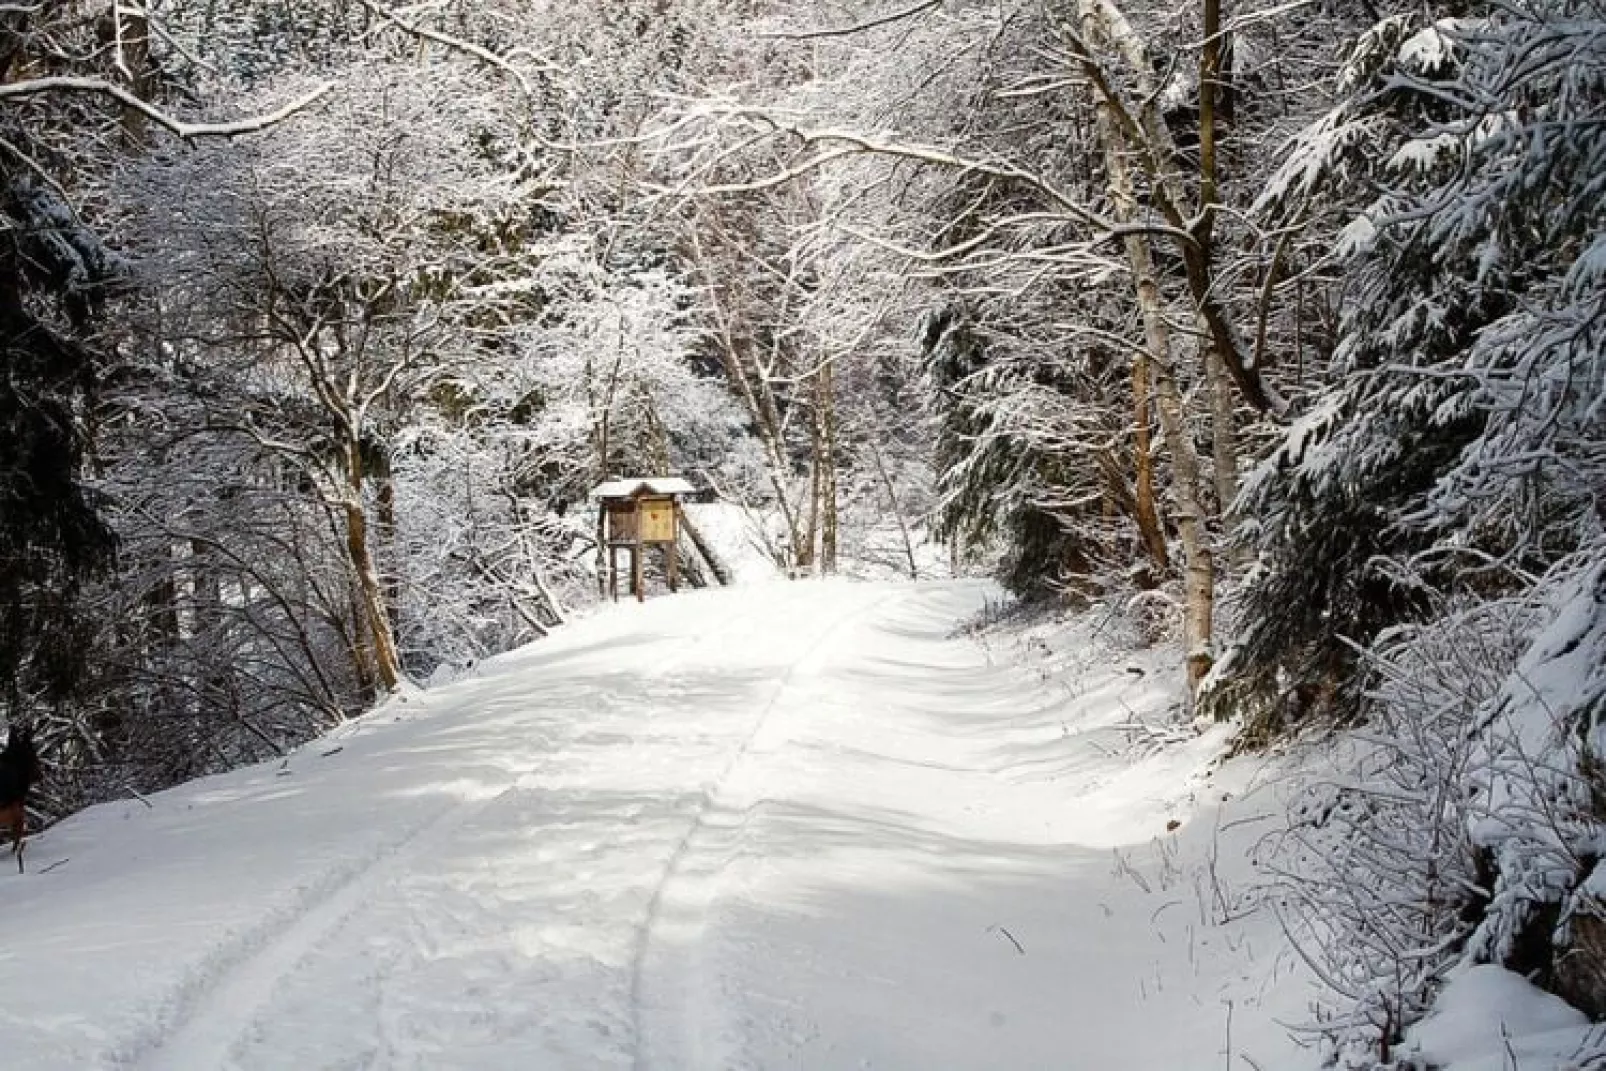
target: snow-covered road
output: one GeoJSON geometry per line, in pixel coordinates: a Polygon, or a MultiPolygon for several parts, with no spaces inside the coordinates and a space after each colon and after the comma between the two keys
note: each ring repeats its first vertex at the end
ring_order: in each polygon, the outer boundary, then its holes
{"type": "Polygon", "coordinates": [[[1253,814],[1218,836],[1220,784],[1201,777],[1218,736],[1153,751],[1130,748],[1121,724],[1170,700],[1161,674],[1093,663],[1069,693],[953,631],[990,593],[985,584],[880,585],[844,583],[773,584],[614,607],[543,642],[482,666],[472,678],[394,703],[277,763],[90,811],[52,829],[30,848],[31,874],[7,879],[0,959],[0,1064],[7,1068],[903,1068],[1288,1068],[1304,1064],[1271,1016],[1302,1011],[1307,992],[1265,917],[1234,918],[1235,883],[1253,814]]]}

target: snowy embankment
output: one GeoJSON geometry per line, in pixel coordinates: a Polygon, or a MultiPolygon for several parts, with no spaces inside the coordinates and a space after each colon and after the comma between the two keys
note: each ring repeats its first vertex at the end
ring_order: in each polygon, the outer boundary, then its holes
{"type": "Polygon", "coordinates": [[[1206,773],[1220,734],[1149,746],[1132,728],[1172,702],[1174,681],[1161,662],[1087,656],[1075,677],[1054,680],[953,631],[990,593],[985,584],[887,585],[841,583],[772,584],[615,606],[551,639],[482,665],[472,678],[391,704],[280,762],[89,810],[35,839],[28,875],[9,878],[0,979],[0,1050],[6,1067],[830,1068],[1289,1069],[1312,1063],[1274,1020],[1303,1018],[1310,989],[1270,917],[1242,908],[1248,853],[1276,805],[1275,792],[1242,793],[1252,765],[1206,773]]]}

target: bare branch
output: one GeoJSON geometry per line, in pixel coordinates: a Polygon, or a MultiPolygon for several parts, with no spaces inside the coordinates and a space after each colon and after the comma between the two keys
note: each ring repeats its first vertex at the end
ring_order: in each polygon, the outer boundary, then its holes
{"type": "Polygon", "coordinates": [[[28,168],[56,194],[63,204],[71,211],[72,209],[71,200],[66,191],[41,165],[25,152],[4,138],[0,138],[0,149],[10,153],[21,163],[28,168]]]}
{"type": "Polygon", "coordinates": [[[923,0],[911,7],[849,26],[808,31],[778,32],[763,33],[757,36],[766,39],[804,40],[820,38],[849,36],[915,16],[940,6],[943,0],[923,0]]]}

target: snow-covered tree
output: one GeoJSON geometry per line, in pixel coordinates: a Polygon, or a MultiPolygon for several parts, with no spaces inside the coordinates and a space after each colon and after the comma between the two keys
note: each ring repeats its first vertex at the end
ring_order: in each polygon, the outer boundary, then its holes
{"type": "MultiPolygon", "coordinates": [[[[1322,308],[1309,246],[1291,230],[1263,231],[1246,212],[1271,161],[1259,148],[1315,106],[1302,87],[1321,69],[1337,16],[1314,19],[1280,8],[1169,10],[1143,3],[841,6],[828,14],[775,13],[765,35],[808,60],[797,76],[770,87],[744,87],[682,107],[659,138],[684,153],[667,190],[750,202],[782,188],[851,189],[816,220],[902,257],[887,291],[916,282],[928,290],[924,317],[900,304],[909,332],[962,323],[970,340],[984,339],[990,373],[970,383],[973,401],[1008,416],[1012,441],[1076,456],[1048,477],[1032,464],[987,464],[993,438],[955,427],[936,476],[950,485],[945,501],[981,505],[1000,495],[1022,506],[1010,568],[1024,589],[1065,569],[1062,543],[1076,544],[1073,569],[1101,556],[1098,581],[1179,583],[1191,679],[1197,682],[1211,662],[1218,571],[1216,514],[1236,492],[1243,413],[1287,415],[1290,391],[1305,374],[1304,348],[1320,349],[1329,333],[1303,325],[1302,307],[1322,308]],[[1061,387],[1009,397],[1018,387],[1051,382],[1061,387]],[[1279,344],[1291,334],[1297,356],[1282,359],[1279,344]]],[[[1261,443],[1268,420],[1256,417],[1248,445],[1261,443]]]]}
{"type": "Polygon", "coordinates": [[[1330,887],[1344,866],[1345,912],[1293,876],[1345,1002],[1336,1030],[1357,1067],[1382,1059],[1458,959],[1503,963],[1601,1015],[1606,986],[1591,959],[1602,929],[1597,846],[1606,818],[1599,761],[1606,680],[1600,669],[1606,606],[1599,563],[1606,559],[1602,314],[1605,231],[1598,189],[1606,148],[1596,117],[1606,89],[1600,13],[1587,5],[1544,1],[1460,11],[1455,17],[1394,16],[1360,39],[1345,75],[1346,100],[1297,143],[1267,198],[1287,206],[1314,195],[1360,206],[1335,241],[1349,259],[1332,388],[1314,401],[1248,483],[1241,503],[1260,559],[1245,589],[1242,639],[1211,688],[1213,703],[1247,712],[1262,731],[1326,710],[1373,719],[1382,761],[1416,786],[1399,794],[1353,787],[1337,851],[1309,858],[1330,887]],[[1385,900],[1410,912],[1369,910],[1385,900]]]}
{"type": "Polygon", "coordinates": [[[360,671],[383,688],[394,687],[402,673],[381,559],[395,519],[390,513],[390,437],[436,382],[457,373],[480,354],[473,326],[488,310],[464,302],[464,288],[500,274],[503,263],[518,256],[528,180],[508,136],[517,119],[488,106],[489,94],[468,92],[449,64],[418,67],[379,64],[347,72],[341,95],[297,125],[270,132],[247,148],[219,148],[160,161],[140,173],[152,204],[183,204],[175,222],[164,210],[144,224],[150,248],[162,250],[147,262],[155,285],[166,288],[163,332],[178,339],[188,358],[224,365],[237,407],[212,414],[219,431],[251,439],[301,470],[341,523],[354,586],[366,614],[360,671]]]}
{"type": "Polygon", "coordinates": [[[144,150],[157,129],[197,138],[261,130],[322,94],[324,87],[272,113],[216,123],[165,109],[158,29],[144,6],[105,2],[9,5],[0,11],[0,341],[7,371],[0,385],[0,501],[0,559],[0,663],[5,686],[0,705],[7,721],[49,715],[53,722],[40,734],[48,751],[80,734],[71,723],[69,696],[97,669],[91,663],[93,624],[79,605],[82,583],[110,566],[115,537],[84,477],[108,334],[121,329],[107,302],[129,283],[128,264],[109,241],[118,195],[109,179],[119,158],[144,150]]]}

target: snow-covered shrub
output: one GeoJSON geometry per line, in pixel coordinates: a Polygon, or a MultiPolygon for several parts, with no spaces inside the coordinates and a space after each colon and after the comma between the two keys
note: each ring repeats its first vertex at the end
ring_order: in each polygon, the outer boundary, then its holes
{"type": "Polygon", "coordinates": [[[1332,993],[1321,1020],[1341,1067],[1387,1066],[1405,1029],[1427,1011],[1451,970],[1461,963],[1495,963],[1561,993],[1597,1017],[1603,1013],[1600,961],[1579,943],[1597,941],[1603,917],[1599,863],[1606,836],[1606,784],[1600,762],[1606,701],[1606,569],[1598,547],[1563,563],[1526,597],[1467,604],[1427,625],[1395,629],[1366,652],[1367,729],[1347,736],[1334,773],[1304,788],[1294,802],[1287,830],[1269,842],[1262,864],[1272,876],[1285,923],[1332,993]]]}
{"type": "Polygon", "coordinates": [[[301,491],[297,476],[269,454],[236,439],[199,437],[189,430],[204,417],[191,369],[175,368],[167,376],[124,369],[115,391],[108,389],[98,440],[100,472],[95,482],[120,541],[117,573],[83,592],[96,626],[80,640],[97,671],[77,703],[59,705],[47,717],[56,744],[49,792],[61,812],[134,789],[143,792],[278,754],[332,724],[364,701],[350,655],[353,608],[343,579],[341,543],[318,504],[301,491]]]}
{"type": "Polygon", "coordinates": [[[1469,771],[1478,745],[1469,730],[1480,707],[1498,693],[1504,671],[1518,654],[1513,632],[1523,615],[1517,607],[1467,606],[1431,626],[1399,628],[1380,640],[1366,661],[1371,680],[1368,729],[1345,740],[1334,774],[1305,785],[1291,806],[1288,830],[1273,840],[1262,865],[1274,876],[1289,933],[1318,967],[1335,1000],[1325,1025],[1352,1055],[1387,1058],[1389,1045],[1428,1008],[1438,979],[1468,933],[1462,910],[1478,896],[1478,864],[1468,816],[1469,771]]]}
{"type": "Polygon", "coordinates": [[[1606,765],[1606,543],[1596,543],[1589,551],[1561,564],[1538,586],[1545,603],[1541,628],[1473,726],[1479,746],[1473,786],[1485,811],[1470,831],[1484,872],[1493,881],[1467,950],[1471,960],[1506,965],[1555,990],[1597,1018],[1606,1017],[1606,963],[1599,954],[1606,913],[1606,765]]]}
{"type": "Polygon", "coordinates": [[[1002,545],[999,579],[1014,593],[1029,598],[1061,594],[1085,598],[1097,585],[1095,573],[1118,573],[1103,557],[1108,547],[1125,544],[1103,511],[1113,457],[1107,444],[1123,435],[1122,418],[1108,401],[1120,387],[1114,366],[1095,351],[1053,356],[999,338],[957,305],[930,316],[924,326],[927,403],[936,423],[934,530],[939,539],[956,542],[970,553],[1002,545]]]}
{"type": "Polygon", "coordinates": [[[399,623],[398,643],[410,675],[426,680],[441,665],[463,667],[539,637],[561,621],[564,610],[592,586],[574,545],[587,534],[585,518],[557,516],[543,497],[522,493],[528,431],[501,423],[466,430],[438,421],[403,432],[394,454],[394,525],[391,555],[399,623]]]}

